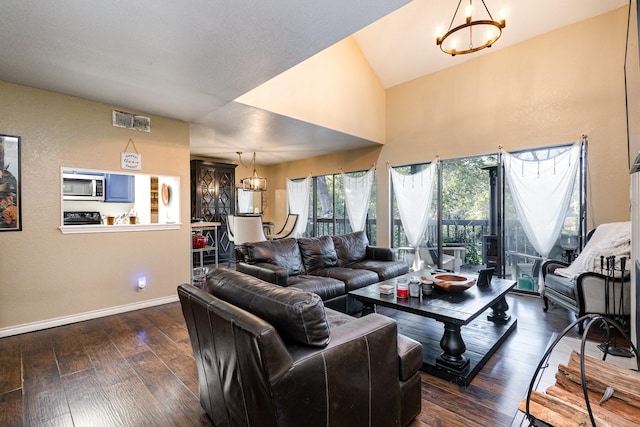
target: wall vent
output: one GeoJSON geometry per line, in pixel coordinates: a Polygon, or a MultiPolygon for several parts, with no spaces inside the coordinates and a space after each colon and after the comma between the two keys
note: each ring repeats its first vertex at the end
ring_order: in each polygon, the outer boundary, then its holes
{"type": "Polygon", "coordinates": [[[112,124],[114,127],[118,127],[137,130],[137,131],[150,132],[150,118],[148,117],[115,110],[112,110],[112,124]]]}

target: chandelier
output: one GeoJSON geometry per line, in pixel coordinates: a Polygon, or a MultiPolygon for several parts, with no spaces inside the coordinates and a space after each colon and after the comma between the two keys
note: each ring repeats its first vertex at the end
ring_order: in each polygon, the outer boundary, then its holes
{"type": "Polygon", "coordinates": [[[442,28],[437,29],[436,43],[444,53],[452,55],[472,53],[491,46],[495,42],[499,39],[502,34],[502,29],[505,27],[506,9],[500,10],[500,21],[494,20],[485,3],[484,0],[480,0],[489,19],[481,19],[473,20],[472,16],[474,15],[473,4],[473,0],[469,0],[469,4],[465,8],[465,18],[464,22],[457,26],[453,27],[457,17],[462,1],[460,0],[455,11],[448,29],[446,33],[442,34],[442,28]],[[474,45],[474,28],[476,32],[476,43],[474,45]]]}
{"type": "MultiPolygon", "coordinates": [[[[253,156],[253,171],[252,176],[245,178],[241,179],[240,183],[240,187],[244,190],[251,191],[267,191],[267,179],[263,177],[259,177],[256,170],[255,163],[256,154],[254,151],[253,156]]],[[[242,152],[236,152],[239,156],[240,163],[246,166],[242,161],[241,156],[242,152]]]]}

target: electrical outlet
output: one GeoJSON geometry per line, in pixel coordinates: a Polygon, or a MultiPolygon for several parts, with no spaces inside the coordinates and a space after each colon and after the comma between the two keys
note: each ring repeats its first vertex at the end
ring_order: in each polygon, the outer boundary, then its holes
{"type": "Polygon", "coordinates": [[[144,276],[140,276],[142,277],[138,277],[137,284],[137,290],[139,291],[143,291],[145,288],[147,283],[146,282],[146,277],[144,276]]]}

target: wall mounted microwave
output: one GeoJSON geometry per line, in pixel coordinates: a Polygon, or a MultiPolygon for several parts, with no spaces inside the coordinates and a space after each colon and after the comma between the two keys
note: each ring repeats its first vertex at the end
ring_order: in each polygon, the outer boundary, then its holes
{"type": "Polygon", "coordinates": [[[105,180],[104,175],[94,175],[86,174],[66,173],[63,172],[62,176],[63,180],[63,200],[83,200],[104,201],[105,180]]]}

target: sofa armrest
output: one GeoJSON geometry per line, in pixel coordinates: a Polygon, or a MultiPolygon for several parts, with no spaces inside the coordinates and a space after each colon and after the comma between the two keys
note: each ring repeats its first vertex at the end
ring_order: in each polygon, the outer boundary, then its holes
{"type": "Polygon", "coordinates": [[[241,262],[236,264],[236,270],[243,273],[248,274],[255,277],[273,284],[285,287],[288,286],[288,269],[275,265],[267,263],[250,264],[241,262]]]}
{"type": "Polygon", "coordinates": [[[366,259],[381,261],[396,261],[396,254],[395,249],[386,247],[368,246],[366,248],[366,259]]]}
{"type": "Polygon", "coordinates": [[[562,261],[556,260],[549,260],[545,262],[544,262],[542,266],[543,281],[547,274],[552,274],[558,268],[565,268],[571,265],[567,263],[562,261]]]}
{"type": "Polygon", "coordinates": [[[580,315],[591,313],[603,313],[630,315],[630,310],[631,291],[630,288],[630,278],[627,274],[622,282],[620,278],[611,279],[602,274],[591,272],[586,272],[579,275],[576,279],[576,294],[578,298],[578,304],[581,309],[580,315]],[[609,306],[607,311],[605,288],[608,283],[609,290],[609,306]]]}
{"type": "Polygon", "coordinates": [[[408,381],[422,367],[423,361],[423,353],[422,344],[415,340],[406,336],[399,334],[397,343],[398,347],[398,351],[399,373],[401,381],[408,381]]]}
{"type": "Polygon", "coordinates": [[[237,263],[242,262],[247,262],[246,255],[246,247],[243,245],[235,245],[234,250],[235,259],[237,263]]]}

